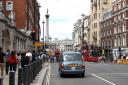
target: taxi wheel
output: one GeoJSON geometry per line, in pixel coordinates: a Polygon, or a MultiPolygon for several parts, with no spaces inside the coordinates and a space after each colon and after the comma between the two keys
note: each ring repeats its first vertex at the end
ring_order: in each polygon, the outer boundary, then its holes
{"type": "Polygon", "coordinates": [[[82,72],[81,77],[84,77],[85,75],[85,73],[83,73],[82,72]]]}

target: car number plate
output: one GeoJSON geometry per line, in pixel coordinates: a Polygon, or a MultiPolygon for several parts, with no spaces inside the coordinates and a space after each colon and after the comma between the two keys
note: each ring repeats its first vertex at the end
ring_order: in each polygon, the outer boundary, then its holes
{"type": "Polygon", "coordinates": [[[75,70],[77,68],[75,67],[71,67],[71,70],[75,70]]]}

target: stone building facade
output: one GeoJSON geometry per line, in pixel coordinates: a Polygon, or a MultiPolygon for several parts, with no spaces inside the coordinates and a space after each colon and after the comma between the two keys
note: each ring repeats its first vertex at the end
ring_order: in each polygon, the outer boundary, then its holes
{"type": "MultiPolygon", "coordinates": [[[[6,51],[8,49],[12,50],[21,51],[29,49],[32,49],[33,42],[32,44],[30,37],[25,35],[27,34],[25,33],[24,33],[19,30],[14,26],[12,26],[10,20],[4,17],[4,15],[0,17],[0,45],[3,49],[3,51],[6,51]]],[[[1,15],[3,14],[1,13],[0,13],[1,15]]]]}
{"type": "Polygon", "coordinates": [[[39,43],[41,31],[39,23],[40,19],[40,14],[39,9],[40,7],[37,1],[38,0],[0,0],[0,32],[0,46],[2,46],[3,50],[6,51],[7,49],[20,51],[28,49],[32,49],[32,47],[34,47],[33,49],[37,49],[34,46],[34,42],[38,41],[39,43]]]}
{"type": "Polygon", "coordinates": [[[112,8],[112,0],[90,0],[91,2],[91,15],[90,13],[91,17],[91,22],[90,26],[91,24],[90,29],[90,44],[97,46],[100,46],[100,36],[101,38],[100,33],[100,23],[102,19],[102,15],[105,10],[108,10],[112,8]]]}
{"type": "Polygon", "coordinates": [[[57,49],[61,51],[61,52],[66,51],[74,51],[73,45],[73,41],[69,39],[59,40],[57,38],[54,40],[49,42],[49,49],[56,50],[57,49]]]}
{"type": "Polygon", "coordinates": [[[104,13],[103,18],[100,24],[101,26],[101,46],[106,49],[107,47],[107,49],[111,49],[112,52],[114,57],[119,57],[119,49],[123,51],[120,52],[123,54],[125,50],[126,51],[128,52],[128,31],[127,33],[128,27],[128,0],[115,0],[114,2],[113,0],[112,9],[108,11],[105,12],[107,13],[104,13]]]}

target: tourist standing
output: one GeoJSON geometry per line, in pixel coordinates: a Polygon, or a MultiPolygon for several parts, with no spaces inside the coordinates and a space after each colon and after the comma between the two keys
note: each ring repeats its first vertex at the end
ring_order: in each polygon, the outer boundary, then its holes
{"type": "Polygon", "coordinates": [[[17,59],[16,52],[15,51],[11,51],[11,53],[9,57],[10,70],[11,71],[15,71],[16,72],[18,61],[18,57],[17,59]]]}
{"type": "Polygon", "coordinates": [[[8,49],[6,53],[5,60],[5,65],[6,63],[5,69],[6,75],[8,75],[9,67],[9,62],[10,50],[8,49]]]}
{"type": "Polygon", "coordinates": [[[1,77],[3,77],[4,67],[4,58],[5,54],[2,50],[2,47],[0,47],[0,63],[1,73],[1,77]]]}

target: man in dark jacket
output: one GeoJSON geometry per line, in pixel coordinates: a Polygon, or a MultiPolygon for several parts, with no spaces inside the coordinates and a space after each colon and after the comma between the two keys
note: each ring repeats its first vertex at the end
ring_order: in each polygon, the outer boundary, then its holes
{"type": "Polygon", "coordinates": [[[0,65],[1,71],[1,75],[3,78],[4,66],[4,59],[5,53],[2,51],[2,47],[0,47],[0,65]]]}
{"type": "Polygon", "coordinates": [[[25,57],[26,53],[26,51],[22,51],[24,52],[21,52],[21,66],[23,69],[24,65],[26,65],[25,57]]]}

